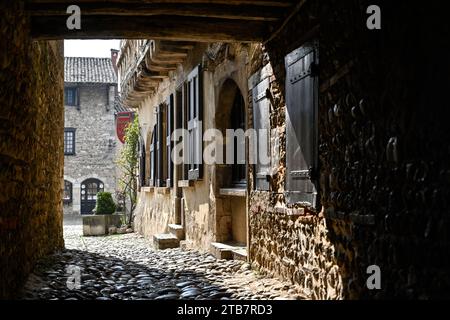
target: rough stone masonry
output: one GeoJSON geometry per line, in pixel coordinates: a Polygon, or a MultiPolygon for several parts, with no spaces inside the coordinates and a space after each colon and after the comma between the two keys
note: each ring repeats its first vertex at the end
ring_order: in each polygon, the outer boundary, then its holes
{"type": "Polygon", "coordinates": [[[0,137],[0,298],[11,298],[24,281],[37,259],[63,247],[62,224],[62,208],[63,130],[64,124],[63,101],[63,41],[41,42],[32,42],[29,36],[29,27],[19,2],[1,2],[2,19],[0,19],[0,45],[4,51],[0,59],[0,137]]]}

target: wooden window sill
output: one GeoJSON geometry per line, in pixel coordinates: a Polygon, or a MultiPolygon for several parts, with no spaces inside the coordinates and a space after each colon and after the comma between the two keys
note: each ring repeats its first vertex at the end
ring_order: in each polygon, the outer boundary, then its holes
{"type": "Polygon", "coordinates": [[[242,188],[221,188],[219,191],[220,195],[225,196],[242,197],[246,197],[247,193],[247,190],[242,188]]]}
{"type": "Polygon", "coordinates": [[[170,187],[155,187],[154,190],[155,188],[155,193],[160,194],[169,194],[170,192],[170,187]]]}
{"type": "Polygon", "coordinates": [[[275,207],[275,211],[276,213],[291,216],[303,216],[305,215],[305,211],[304,208],[293,208],[279,207],[275,207]]]}
{"type": "Polygon", "coordinates": [[[141,191],[143,192],[147,192],[150,193],[154,191],[154,187],[141,187],[141,191]]]}
{"type": "Polygon", "coordinates": [[[178,187],[185,188],[191,187],[194,186],[194,180],[179,180],[178,183],[178,187]]]}

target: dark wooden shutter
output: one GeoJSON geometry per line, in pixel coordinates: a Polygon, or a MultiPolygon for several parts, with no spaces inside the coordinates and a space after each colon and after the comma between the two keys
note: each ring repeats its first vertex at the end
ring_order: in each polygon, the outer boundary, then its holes
{"type": "Polygon", "coordinates": [[[144,186],[146,185],[145,176],[145,145],[143,141],[141,141],[140,144],[140,149],[139,168],[140,186],[144,186]]]}
{"type": "Polygon", "coordinates": [[[202,127],[203,110],[202,106],[203,102],[203,86],[200,68],[198,65],[188,76],[187,83],[187,121],[187,127],[189,134],[189,142],[188,146],[189,154],[189,161],[188,180],[194,180],[201,179],[202,175],[202,156],[203,150],[202,127]]]}
{"type": "Polygon", "coordinates": [[[156,186],[159,187],[163,186],[163,147],[164,149],[163,142],[163,108],[162,104],[157,107],[157,128],[156,133],[157,131],[156,138],[156,159],[157,157],[156,164],[156,186]]]}
{"type": "Polygon", "coordinates": [[[295,203],[300,202],[313,207],[317,207],[317,193],[318,149],[318,121],[317,117],[318,103],[318,76],[317,72],[318,64],[318,52],[315,45],[306,45],[288,54],[285,58],[286,74],[286,166],[287,172],[285,188],[286,190],[286,199],[288,203],[295,203]]]}
{"type": "Polygon", "coordinates": [[[171,157],[173,147],[173,143],[171,137],[174,126],[174,95],[172,94],[167,98],[166,105],[167,103],[166,110],[166,148],[167,174],[166,187],[172,187],[173,183],[173,168],[172,155],[171,157]]]}
{"type": "Polygon", "coordinates": [[[153,128],[151,139],[150,150],[150,186],[155,186],[156,184],[156,136],[156,132],[157,128],[156,124],[153,128]]]}
{"type": "Polygon", "coordinates": [[[260,150],[260,143],[267,143],[267,147],[268,157],[270,154],[271,149],[270,140],[270,101],[267,96],[266,93],[269,88],[272,71],[269,64],[267,66],[251,76],[249,83],[249,87],[252,91],[253,121],[254,129],[258,132],[262,129],[267,130],[267,135],[263,136],[258,134],[258,138],[254,146],[253,151],[255,152],[254,157],[256,161],[255,168],[255,188],[258,190],[262,190],[266,191],[270,189],[269,177],[271,165],[270,163],[265,164],[261,162],[261,156],[262,150],[260,150]],[[259,141],[261,137],[265,141],[259,141]]]}

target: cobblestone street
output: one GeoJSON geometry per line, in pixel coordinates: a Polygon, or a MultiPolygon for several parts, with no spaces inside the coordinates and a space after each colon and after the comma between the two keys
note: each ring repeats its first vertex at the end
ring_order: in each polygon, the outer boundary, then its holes
{"type": "Polygon", "coordinates": [[[38,264],[35,271],[30,277],[23,293],[24,299],[63,299],[70,300],[93,299],[101,300],[118,299],[300,299],[296,287],[258,274],[250,269],[249,265],[241,261],[219,260],[208,254],[202,254],[195,251],[176,249],[157,251],[151,247],[151,242],[136,234],[127,234],[102,237],[82,237],[82,230],[79,220],[65,221],[64,230],[66,250],[51,256],[38,264]],[[79,267],[81,272],[81,287],[69,289],[67,282],[69,278],[67,271],[70,266],[79,267]]]}

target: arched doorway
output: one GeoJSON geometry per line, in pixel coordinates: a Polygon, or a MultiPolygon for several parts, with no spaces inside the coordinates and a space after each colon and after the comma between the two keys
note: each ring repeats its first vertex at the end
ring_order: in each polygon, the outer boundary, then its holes
{"type": "Polygon", "coordinates": [[[97,192],[104,192],[104,186],[103,182],[99,180],[94,178],[90,178],[82,182],[81,185],[81,214],[91,214],[93,209],[95,208],[97,196],[97,192]]]}
{"type": "Polygon", "coordinates": [[[233,162],[226,164],[216,166],[216,174],[217,194],[216,205],[223,209],[216,213],[216,226],[217,234],[216,238],[217,242],[223,242],[235,246],[245,246],[247,242],[247,219],[246,200],[247,171],[245,151],[245,142],[244,133],[246,129],[246,109],[245,100],[240,89],[235,81],[231,79],[226,79],[220,89],[215,116],[216,126],[226,138],[228,128],[234,130],[235,135],[232,140],[225,138],[224,156],[231,146],[227,145],[232,142],[233,156],[233,162]],[[242,135],[237,132],[242,131],[242,135]]]}

